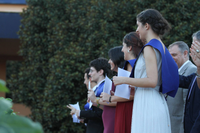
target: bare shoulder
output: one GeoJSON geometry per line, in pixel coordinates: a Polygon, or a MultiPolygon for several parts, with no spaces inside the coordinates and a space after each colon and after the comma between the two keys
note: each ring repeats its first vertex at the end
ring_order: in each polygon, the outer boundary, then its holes
{"type": "Polygon", "coordinates": [[[146,46],[144,49],[144,57],[152,57],[149,55],[155,55],[155,52],[152,46],[146,46]]]}
{"type": "Polygon", "coordinates": [[[144,53],[145,51],[149,51],[153,50],[153,47],[151,46],[145,46],[144,49],[144,53]]]}

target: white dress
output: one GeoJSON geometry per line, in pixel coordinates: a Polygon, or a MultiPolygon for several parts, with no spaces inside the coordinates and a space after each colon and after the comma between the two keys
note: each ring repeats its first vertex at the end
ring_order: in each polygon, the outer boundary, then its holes
{"type": "MultiPolygon", "coordinates": [[[[155,49],[154,49],[157,58],[158,76],[158,83],[156,87],[154,88],[148,88],[136,87],[136,92],[135,92],[133,108],[132,118],[131,133],[171,133],[170,119],[169,115],[168,108],[164,95],[160,92],[159,91],[160,86],[162,82],[161,77],[161,71],[162,57],[160,53],[155,49]]],[[[136,64],[135,70],[134,73],[135,78],[146,78],[147,76],[146,71],[145,60],[143,56],[143,53],[141,53],[136,64]]]]}

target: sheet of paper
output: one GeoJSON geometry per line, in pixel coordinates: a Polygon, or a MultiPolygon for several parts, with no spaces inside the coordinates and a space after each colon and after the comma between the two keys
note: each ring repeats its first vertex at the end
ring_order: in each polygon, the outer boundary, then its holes
{"type": "Polygon", "coordinates": [[[91,85],[89,80],[88,86],[88,90],[90,90],[91,89],[91,85]]]}
{"type": "Polygon", "coordinates": [[[90,99],[89,104],[89,108],[91,108],[93,104],[90,99]]]}
{"type": "MultiPolygon", "coordinates": [[[[89,104],[89,108],[91,108],[93,104],[90,99],[89,104]]],[[[88,88],[90,91],[91,87],[90,82],[89,80],[88,88]]],[[[96,86],[95,85],[95,87],[96,87],[96,86]]]]}
{"type": "MultiPolygon", "coordinates": [[[[71,106],[78,110],[80,110],[79,102],[76,103],[78,104],[70,104],[71,106]]],[[[76,123],[80,123],[80,121],[74,113],[73,118],[73,122],[76,123]]]]}
{"type": "Polygon", "coordinates": [[[104,92],[108,94],[110,94],[110,90],[112,89],[112,82],[106,75],[105,80],[105,84],[104,85],[103,92],[104,92]]]}
{"type": "MultiPolygon", "coordinates": [[[[130,97],[130,95],[131,89],[130,89],[128,84],[120,84],[122,85],[117,85],[115,91],[115,95],[123,98],[129,99],[130,97]]],[[[120,68],[118,68],[118,76],[121,77],[129,77],[131,73],[130,72],[120,68]]]]}

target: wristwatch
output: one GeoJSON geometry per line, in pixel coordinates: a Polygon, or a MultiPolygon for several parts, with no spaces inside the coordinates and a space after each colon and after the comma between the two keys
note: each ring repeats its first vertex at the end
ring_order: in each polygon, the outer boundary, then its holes
{"type": "Polygon", "coordinates": [[[111,103],[111,95],[109,98],[109,102],[111,103]]]}

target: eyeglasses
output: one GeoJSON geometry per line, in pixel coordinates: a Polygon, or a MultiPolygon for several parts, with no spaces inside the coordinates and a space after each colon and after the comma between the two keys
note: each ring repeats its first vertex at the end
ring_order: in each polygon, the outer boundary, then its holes
{"type": "Polygon", "coordinates": [[[95,71],[95,70],[90,69],[89,73],[91,73],[95,71]]]}

